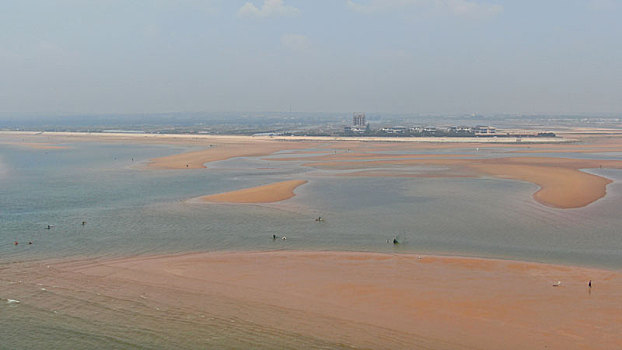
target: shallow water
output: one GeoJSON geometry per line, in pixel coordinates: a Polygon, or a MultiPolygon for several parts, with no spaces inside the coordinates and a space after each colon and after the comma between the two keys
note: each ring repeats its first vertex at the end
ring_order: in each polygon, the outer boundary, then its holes
{"type": "MultiPolygon", "coordinates": [[[[157,145],[76,143],[67,149],[41,150],[2,146],[0,153],[1,174],[0,181],[0,253],[3,261],[28,260],[46,257],[87,256],[113,256],[148,253],[170,253],[194,250],[236,250],[305,249],[422,252],[431,252],[622,268],[622,239],[617,230],[622,221],[616,209],[620,200],[620,170],[595,169],[591,171],[616,180],[608,189],[607,197],[581,209],[562,210],[546,207],[534,201],[531,196],[538,188],[530,183],[491,178],[384,178],[336,176],[340,171],[326,171],[300,166],[300,162],[286,162],[257,158],[240,158],[211,163],[205,170],[148,170],[143,167],[149,158],[181,152],[185,148],[157,145]],[[206,204],[187,202],[189,198],[270,183],[292,178],[309,180],[308,184],[298,188],[296,197],[287,201],[265,205],[206,204]],[[397,247],[385,242],[397,235],[402,244],[397,247]],[[272,234],[289,237],[287,241],[271,241],[272,234]],[[319,223],[313,219],[322,215],[327,221],[319,223]]],[[[488,150],[479,150],[485,157],[488,150]]]]}
{"type": "MultiPolygon", "coordinates": [[[[241,158],[211,163],[205,170],[148,170],[143,167],[150,158],[178,153],[192,148],[158,145],[75,143],[64,149],[40,150],[0,145],[0,269],[6,272],[0,283],[0,327],[5,335],[0,348],[114,348],[196,348],[202,343],[217,348],[273,348],[276,343],[283,348],[337,348],[340,344],[329,344],[318,339],[304,339],[240,320],[232,327],[231,320],[203,319],[189,310],[171,309],[167,317],[154,313],[150,307],[125,300],[90,297],[82,300],[76,291],[45,295],[33,286],[24,287],[16,280],[22,272],[11,270],[15,262],[36,262],[46,258],[103,257],[196,251],[304,249],[451,254],[594,266],[622,269],[622,219],[619,208],[622,203],[622,170],[594,169],[588,171],[613,179],[606,197],[584,208],[563,210],[546,207],[532,200],[537,187],[529,183],[491,178],[382,178],[337,176],[340,172],[302,167],[300,162],[286,162],[253,158],[241,158]],[[296,197],[286,201],[265,205],[204,204],[186,200],[198,196],[266,184],[287,179],[304,179],[310,181],[296,190],[296,197]],[[8,304],[7,298],[38,299],[38,303],[8,304]],[[396,235],[400,241],[399,247],[389,243],[396,235]],[[273,234],[288,240],[271,240],[273,234]],[[325,217],[325,222],[315,222],[317,216],[325,217]]],[[[504,149],[480,149],[476,157],[503,156],[504,149]]],[[[577,154],[582,158],[620,159],[620,154],[577,154]]]]}

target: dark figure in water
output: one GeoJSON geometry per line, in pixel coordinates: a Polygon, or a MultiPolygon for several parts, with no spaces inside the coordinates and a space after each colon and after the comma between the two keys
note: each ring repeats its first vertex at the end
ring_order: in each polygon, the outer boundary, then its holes
{"type": "Polygon", "coordinates": [[[400,244],[399,243],[399,240],[398,242],[397,238],[394,238],[393,240],[393,244],[396,245],[400,244]]]}
{"type": "Polygon", "coordinates": [[[589,288],[593,287],[592,286],[592,282],[593,281],[589,280],[588,285],[589,288]]]}
{"type": "Polygon", "coordinates": [[[86,225],[86,221],[82,221],[82,224],[83,226],[86,225]]]}
{"type": "Polygon", "coordinates": [[[275,239],[277,238],[275,234],[273,234],[273,238],[272,236],[273,240],[277,240],[275,239]]]}
{"type": "Polygon", "coordinates": [[[52,226],[51,225],[47,225],[46,229],[48,229],[48,230],[52,228],[52,226]]]}

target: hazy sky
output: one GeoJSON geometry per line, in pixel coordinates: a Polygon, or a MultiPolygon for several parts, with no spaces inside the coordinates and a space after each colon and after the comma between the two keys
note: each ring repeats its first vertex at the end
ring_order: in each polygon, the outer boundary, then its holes
{"type": "Polygon", "coordinates": [[[413,113],[525,113],[529,114],[622,113],[622,0],[305,0],[168,0],[74,0],[58,1],[0,0],[0,113],[116,113],[195,111],[276,111],[345,112],[355,111],[413,113]]]}

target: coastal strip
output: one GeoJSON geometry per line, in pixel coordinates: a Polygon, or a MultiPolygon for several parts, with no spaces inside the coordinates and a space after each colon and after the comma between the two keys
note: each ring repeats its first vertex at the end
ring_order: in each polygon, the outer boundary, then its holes
{"type": "Polygon", "coordinates": [[[330,142],[334,141],[345,142],[378,142],[401,143],[411,143],[468,144],[472,143],[501,145],[506,144],[559,144],[575,142],[577,140],[558,137],[522,137],[518,143],[515,138],[475,137],[378,137],[356,136],[301,136],[235,135],[189,134],[130,133],[110,132],[84,132],[22,131],[8,131],[0,130],[0,136],[41,137],[58,137],[80,141],[97,139],[121,140],[160,141],[176,143],[181,140],[194,141],[232,140],[233,139],[245,141],[250,140],[288,142],[310,141],[315,142],[330,142]]]}
{"type": "Polygon", "coordinates": [[[256,187],[249,188],[223,193],[210,195],[199,197],[200,200],[207,202],[245,203],[271,203],[285,200],[295,196],[294,190],[298,187],[308,182],[305,180],[290,180],[256,187]]]}

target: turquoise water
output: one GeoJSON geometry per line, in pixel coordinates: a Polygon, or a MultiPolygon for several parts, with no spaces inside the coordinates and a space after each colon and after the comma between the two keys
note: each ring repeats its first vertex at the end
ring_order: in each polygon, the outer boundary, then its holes
{"type": "MultiPolygon", "coordinates": [[[[334,176],[339,172],[323,171],[301,166],[297,163],[251,158],[242,158],[212,163],[205,170],[148,170],[143,167],[150,158],[182,152],[189,148],[157,145],[77,143],[66,149],[42,150],[0,146],[0,252],[2,262],[74,256],[121,256],[131,254],[221,250],[323,249],[393,252],[443,253],[622,268],[622,238],[618,229],[622,223],[619,213],[621,171],[598,169],[592,171],[619,180],[608,186],[608,197],[585,208],[568,210],[548,208],[535,202],[530,195],[538,188],[532,184],[492,178],[375,178],[334,176]],[[197,204],[186,200],[200,195],[223,192],[292,178],[310,181],[296,190],[297,196],[287,201],[268,205],[197,204]],[[402,243],[398,248],[385,243],[396,235],[402,243]],[[287,241],[271,241],[272,234],[289,237],[287,241]],[[314,218],[321,215],[327,219],[318,224],[314,218]]],[[[499,150],[478,151],[478,156],[498,155],[499,150]]],[[[609,159],[621,156],[604,154],[609,159]]]]}

